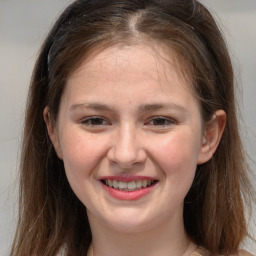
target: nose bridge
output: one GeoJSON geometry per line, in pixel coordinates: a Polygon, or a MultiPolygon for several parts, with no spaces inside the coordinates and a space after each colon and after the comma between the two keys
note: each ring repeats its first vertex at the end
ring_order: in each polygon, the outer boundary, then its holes
{"type": "Polygon", "coordinates": [[[135,125],[127,123],[126,124],[120,125],[119,129],[118,129],[116,138],[111,149],[110,156],[111,160],[117,163],[123,168],[128,168],[132,166],[136,163],[140,163],[141,161],[142,163],[145,158],[145,153],[144,155],[142,151],[143,151],[138,139],[139,134],[138,130],[135,125]]]}
{"type": "Polygon", "coordinates": [[[127,124],[129,125],[125,125],[122,127],[120,127],[119,131],[118,140],[116,145],[116,149],[119,154],[128,155],[126,156],[135,154],[136,148],[136,136],[137,138],[136,132],[136,128],[131,125],[127,124]]]}

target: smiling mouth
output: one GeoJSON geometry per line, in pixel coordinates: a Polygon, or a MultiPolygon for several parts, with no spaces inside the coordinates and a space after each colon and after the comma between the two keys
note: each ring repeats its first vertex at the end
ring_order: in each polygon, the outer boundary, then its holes
{"type": "Polygon", "coordinates": [[[102,183],[107,186],[111,188],[113,188],[120,191],[124,191],[131,192],[143,189],[150,187],[154,185],[159,181],[157,180],[143,180],[131,181],[127,182],[123,181],[113,180],[108,179],[106,180],[101,180],[102,183]]]}

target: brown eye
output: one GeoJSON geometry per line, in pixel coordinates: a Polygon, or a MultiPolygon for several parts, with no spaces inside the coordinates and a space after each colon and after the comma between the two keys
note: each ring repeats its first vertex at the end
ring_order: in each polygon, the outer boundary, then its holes
{"type": "Polygon", "coordinates": [[[109,122],[108,122],[102,118],[100,117],[92,117],[84,119],[81,123],[85,125],[94,126],[109,125],[109,122]]]}
{"type": "Polygon", "coordinates": [[[158,126],[169,126],[175,123],[174,122],[172,119],[171,119],[163,117],[158,117],[151,119],[148,123],[149,125],[158,126]]]}

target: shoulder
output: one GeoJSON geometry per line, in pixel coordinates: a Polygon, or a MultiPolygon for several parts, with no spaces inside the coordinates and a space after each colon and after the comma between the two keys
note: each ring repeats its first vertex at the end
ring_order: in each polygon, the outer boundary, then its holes
{"type": "Polygon", "coordinates": [[[209,256],[210,255],[209,252],[202,247],[197,247],[196,250],[189,256],[209,256]]]}
{"type": "MultiPolygon", "coordinates": [[[[209,256],[211,255],[208,251],[201,247],[199,247],[190,255],[193,256],[209,256]]],[[[231,256],[256,256],[256,255],[253,254],[248,252],[249,251],[244,250],[240,250],[239,249],[238,254],[234,255],[231,256]]]]}
{"type": "Polygon", "coordinates": [[[250,253],[245,250],[239,250],[238,255],[239,256],[256,256],[250,253]]]}

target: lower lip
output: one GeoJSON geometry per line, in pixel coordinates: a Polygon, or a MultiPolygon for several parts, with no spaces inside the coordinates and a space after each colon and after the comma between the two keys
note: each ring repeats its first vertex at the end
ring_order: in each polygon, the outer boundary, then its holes
{"type": "Polygon", "coordinates": [[[105,191],[106,191],[112,196],[120,200],[136,200],[141,198],[145,196],[150,193],[153,188],[155,187],[156,183],[146,188],[139,189],[135,191],[122,191],[115,189],[111,187],[105,186],[107,185],[102,184],[105,191]]]}

